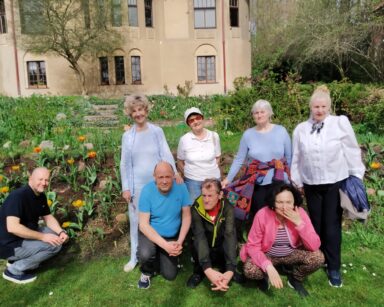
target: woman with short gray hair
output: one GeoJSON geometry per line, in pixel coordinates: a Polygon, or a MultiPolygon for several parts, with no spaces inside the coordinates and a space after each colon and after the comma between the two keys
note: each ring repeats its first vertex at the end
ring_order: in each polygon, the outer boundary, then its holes
{"type": "Polygon", "coordinates": [[[265,199],[272,186],[272,182],[277,181],[289,181],[289,168],[291,161],[291,142],[290,137],[287,131],[283,126],[271,123],[273,111],[269,102],[261,99],[255,102],[251,109],[252,117],[257,125],[246,130],[243,135],[240,142],[239,149],[227,176],[222,182],[223,187],[226,187],[225,193],[234,206],[242,210],[236,210],[238,218],[243,220],[253,217],[259,209],[265,206],[265,199]],[[245,176],[231,183],[243,165],[247,167],[245,176]]]}

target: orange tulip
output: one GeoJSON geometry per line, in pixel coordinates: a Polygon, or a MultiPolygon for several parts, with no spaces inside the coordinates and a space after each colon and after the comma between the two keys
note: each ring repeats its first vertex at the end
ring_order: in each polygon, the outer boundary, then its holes
{"type": "Polygon", "coordinates": [[[40,153],[42,151],[41,147],[34,147],[33,152],[36,153],[40,153]]]}
{"type": "Polygon", "coordinates": [[[9,187],[7,186],[2,187],[0,189],[0,193],[3,193],[4,194],[9,192],[9,187]]]}
{"type": "Polygon", "coordinates": [[[77,137],[79,138],[77,138],[79,142],[84,142],[86,139],[87,138],[83,135],[79,136],[77,137]]]}
{"type": "Polygon", "coordinates": [[[372,162],[370,165],[371,168],[375,170],[380,169],[382,166],[382,164],[378,162],[372,162]]]}
{"type": "Polygon", "coordinates": [[[94,151],[90,151],[89,153],[88,151],[87,157],[91,159],[94,159],[97,155],[98,154],[94,151]]]}

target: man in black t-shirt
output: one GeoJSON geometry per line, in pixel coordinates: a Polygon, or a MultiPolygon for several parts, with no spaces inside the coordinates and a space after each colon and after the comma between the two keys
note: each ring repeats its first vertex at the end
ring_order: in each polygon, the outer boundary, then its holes
{"type": "Polygon", "coordinates": [[[36,275],[29,273],[25,271],[36,269],[42,261],[50,258],[58,253],[63,245],[69,238],[66,232],[60,226],[57,220],[51,215],[44,192],[48,186],[50,173],[48,169],[41,167],[34,170],[29,178],[28,184],[11,192],[0,208],[0,258],[8,259],[7,267],[3,274],[3,278],[10,281],[21,284],[32,282],[36,279],[36,275]],[[38,223],[41,216],[47,227],[39,227],[38,223]]]}

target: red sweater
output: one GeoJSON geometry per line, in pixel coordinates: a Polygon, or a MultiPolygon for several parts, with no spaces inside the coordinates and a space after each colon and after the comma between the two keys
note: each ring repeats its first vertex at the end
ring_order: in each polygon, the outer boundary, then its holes
{"type": "MultiPolygon", "coordinates": [[[[244,263],[248,257],[251,258],[252,262],[259,267],[265,272],[267,266],[272,262],[266,257],[265,253],[269,251],[274,243],[277,231],[280,223],[277,219],[275,211],[274,211],[267,207],[266,207],[257,212],[252,227],[248,235],[248,240],[241,249],[240,254],[240,258],[244,263]]],[[[286,224],[287,232],[290,243],[293,248],[297,248],[303,245],[305,250],[314,251],[319,250],[320,244],[320,239],[314,229],[309,217],[303,208],[299,208],[299,213],[302,219],[302,223],[298,226],[297,226],[287,219],[286,224]]]]}

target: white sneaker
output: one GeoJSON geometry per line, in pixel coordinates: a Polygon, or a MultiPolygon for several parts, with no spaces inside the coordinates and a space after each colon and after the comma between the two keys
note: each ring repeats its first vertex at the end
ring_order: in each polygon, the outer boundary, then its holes
{"type": "Polygon", "coordinates": [[[128,272],[126,273],[133,271],[136,266],[137,262],[133,262],[129,261],[128,263],[124,265],[124,269],[123,267],[124,272],[128,272]]]}

